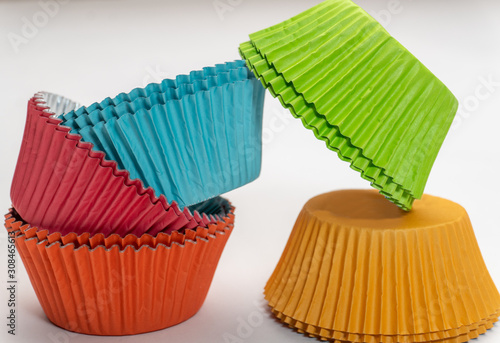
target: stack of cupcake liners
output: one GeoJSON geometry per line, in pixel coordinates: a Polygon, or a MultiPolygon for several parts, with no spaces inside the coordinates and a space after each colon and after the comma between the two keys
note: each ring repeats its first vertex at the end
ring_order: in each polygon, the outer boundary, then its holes
{"type": "Polygon", "coordinates": [[[384,30],[382,26],[360,8],[349,0],[328,0],[282,23],[250,35],[251,40],[240,45],[240,53],[256,76],[260,78],[264,86],[296,117],[332,150],[336,151],[341,159],[346,161],[387,198],[405,210],[410,210],[414,200],[421,197],[432,166],[457,110],[458,102],[448,89],[419,61],[384,30]]]}
{"type": "Polygon", "coordinates": [[[38,298],[47,316],[55,324],[70,331],[100,335],[121,335],[142,333],[165,328],[186,320],[199,310],[206,296],[220,256],[234,225],[234,206],[219,195],[254,180],[259,175],[261,159],[261,136],[264,89],[242,61],[235,61],[198,71],[111,98],[85,108],[61,96],[44,92],[37,93],[29,102],[25,130],[11,189],[12,208],[6,218],[5,225],[16,244],[38,298]]]}
{"type": "MultiPolygon", "coordinates": [[[[155,233],[165,229],[169,231],[185,226],[205,225],[218,219],[196,212],[193,217],[180,197],[168,198],[182,191],[188,194],[184,199],[199,200],[189,205],[194,205],[247,183],[256,178],[260,172],[261,154],[261,133],[264,90],[246,67],[242,61],[204,69],[205,79],[248,79],[227,84],[225,88],[213,87],[208,91],[201,90],[192,94],[176,94],[182,99],[166,101],[170,104],[183,101],[189,105],[188,95],[192,101],[198,96],[197,109],[206,108],[205,114],[193,110],[190,117],[177,106],[154,106],[141,109],[135,114],[123,115],[109,122],[101,122],[101,132],[91,125],[70,129],[65,118],[78,119],[85,114],[85,110],[72,111],[62,117],[62,122],[44,108],[43,93],[30,100],[25,136],[18,163],[11,192],[13,204],[17,211],[33,225],[61,231],[73,225],[85,231],[132,233],[155,233]],[[98,138],[84,143],[79,131],[106,133],[108,149],[102,148],[98,138]],[[210,92],[225,96],[216,107],[210,92]],[[137,136],[139,126],[145,130],[152,129],[151,135],[137,136]],[[115,146],[120,148],[120,155],[116,157],[112,154],[115,146]],[[128,160],[125,170],[116,162],[128,160]],[[159,133],[151,124],[166,129],[159,133]],[[123,182],[129,187],[114,187],[123,182]],[[65,201],[66,196],[80,201],[65,201]],[[110,190],[121,192],[112,197],[110,190]],[[152,114],[159,122],[151,122],[152,114]],[[227,115],[229,119],[225,122],[221,115],[227,115]],[[143,184],[154,187],[144,189],[143,184]],[[175,127],[183,132],[176,134],[175,127]],[[204,117],[203,123],[196,119],[204,117]],[[113,132],[114,136],[109,137],[108,132],[113,132]],[[30,205],[39,202],[39,207],[30,205]],[[199,126],[193,128],[195,121],[199,126]]],[[[194,82],[201,79],[201,73],[192,73],[194,82]]],[[[107,109],[111,106],[91,105],[107,109]]],[[[153,84],[145,89],[159,88],[153,84]]],[[[129,94],[141,94],[137,89],[129,94]]],[[[115,101],[119,105],[132,103],[115,101]]],[[[125,99],[121,95],[114,99],[125,99]]],[[[138,97],[135,101],[147,99],[138,97]]],[[[114,102],[106,99],[103,103],[114,102]]]]}
{"type": "Polygon", "coordinates": [[[12,206],[5,218],[6,229],[15,242],[41,306],[51,322],[67,330],[96,335],[129,335],[159,330],[189,319],[200,309],[207,294],[221,254],[234,226],[234,206],[220,195],[256,180],[261,170],[263,102],[266,89],[355,170],[377,190],[347,190],[321,194],[307,202],[298,217],[284,251],[263,292],[273,314],[292,329],[317,339],[348,343],[463,343],[488,331],[500,317],[500,295],[484,263],[468,214],[458,203],[424,194],[425,183],[458,108],[457,100],[444,84],[362,9],[349,0],[328,0],[292,18],[250,35],[250,40],[238,47],[243,60],[220,64],[110,97],[86,107],[58,95],[40,91],[28,103],[26,125],[11,189],[12,206]]]}
{"type": "Polygon", "coordinates": [[[102,232],[106,234],[117,233],[123,235],[131,233],[138,235],[145,233],[154,234],[163,231],[177,230],[184,227],[192,228],[210,221],[206,215],[202,217],[197,213],[193,216],[187,207],[182,211],[175,202],[170,204],[164,196],[156,197],[151,188],[144,188],[140,180],[132,180],[127,171],[117,169],[115,161],[104,160],[104,153],[92,149],[92,143],[81,142],[81,137],[69,133],[69,128],[60,125],[60,120],[52,116],[43,98],[35,97],[29,101],[25,132],[11,188],[11,198],[13,206],[20,215],[32,225],[64,233],[76,231],[93,233],[102,232]]]}
{"type": "Polygon", "coordinates": [[[334,191],[315,197],[308,202],[300,214],[279,263],[265,288],[265,296],[276,317],[299,332],[325,340],[371,343],[450,342],[464,342],[477,337],[491,328],[500,315],[500,296],[485,266],[467,214],[462,207],[450,201],[426,195],[417,203],[411,213],[406,215],[393,211],[375,191],[334,191]]]}
{"type": "MultiPolygon", "coordinates": [[[[204,302],[218,262],[233,226],[211,224],[206,228],[187,230],[182,234],[176,231],[171,234],[160,233],[154,237],[146,234],[139,237],[130,234],[122,238],[118,235],[107,236],[101,235],[68,235],[52,234],[28,225],[12,209],[5,219],[5,225],[11,236],[15,237],[16,245],[41,305],[50,321],[67,330],[96,335],[122,335],[143,333],[168,327],[186,320],[196,314],[204,302]]],[[[233,215],[229,214],[228,221],[234,219],[233,215]]]]}

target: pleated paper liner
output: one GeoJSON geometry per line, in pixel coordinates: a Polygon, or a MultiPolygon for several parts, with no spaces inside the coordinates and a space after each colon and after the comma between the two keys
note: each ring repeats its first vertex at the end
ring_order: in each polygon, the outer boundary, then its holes
{"type": "MultiPolygon", "coordinates": [[[[203,70],[193,71],[188,75],[179,75],[174,79],[164,79],[160,84],[152,83],[143,88],[137,88],[128,93],[121,93],[114,98],[107,98],[98,103],[95,103],[87,107],[79,107],[72,111],[64,112],[64,118],[62,118],[64,122],[68,121],[83,114],[89,114],[97,110],[103,110],[109,107],[114,107],[124,102],[132,102],[139,98],[147,98],[158,93],[162,94],[169,99],[180,99],[187,94],[193,94],[198,91],[207,90],[212,87],[228,83],[228,79],[233,81],[241,77],[242,71],[247,72],[244,61],[240,60],[231,62],[227,62],[223,64],[218,64],[213,67],[205,67],[203,70]]],[[[245,76],[247,78],[252,77],[252,74],[245,76]]]]}
{"type": "Polygon", "coordinates": [[[414,199],[421,196],[432,165],[456,112],[457,102],[449,90],[412,55],[393,38],[372,18],[349,0],[331,0],[319,5],[318,10],[313,10],[267,30],[250,35],[252,45],[256,48],[260,55],[302,95],[307,103],[314,106],[319,123],[324,122],[334,127],[355,146],[362,150],[363,155],[393,178],[394,182],[409,189],[414,199]]]}
{"type": "Polygon", "coordinates": [[[214,87],[220,87],[240,81],[251,80],[256,78],[248,69],[243,61],[238,61],[221,65],[225,68],[206,68],[208,71],[191,72],[195,76],[189,77],[182,75],[178,77],[178,82],[166,79],[160,84],[151,84],[143,88],[137,88],[128,94],[122,93],[113,99],[108,98],[100,103],[96,103],[87,108],[83,107],[65,114],[61,119],[63,120],[62,125],[72,128],[72,133],[76,133],[86,126],[93,126],[102,121],[107,121],[111,118],[115,117],[117,118],[126,113],[134,113],[141,109],[149,109],[156,104],[164,104],[168,101],[173,100],[180,100],[187,95],[192,95],[201,91],[207,91],[214,87]],[[172,81],[174,86],[178,84],[181,88],[167,88],[167,81],[172,81]],[[180,83],[182,79],[185,83],[180,83]]]}
{"type": "Polygon", "coordinates": [[[134,113],[128,113],[95,126],[88,126],[78,131],[85,141],[94,144],[94,149],[105,152],[107,159],[116,161],[119,168],[129,171],[131,178],[138,178],[148,187],[152,187],[158,196],[163,193],[168,199],[176,201],[180,207],[188,206],[227,192],[255,180],[260,173],[261,159],[261,139],[264,90],[257,79],[253,79],[184,96],[181,100],[172,100],[163,105],[156,105],[149,109],[144,109],[134,113]]]}
{"type": "Polygon", "coordinates": [[[330,332],[369,336],[411,336],[418,337],[433,333],[447,332],[451,336],[460,328],[475,325],[498,314],[500,307],[500,296],[485,266],[466,211],[460,206],[450,201],[426,195],[418,202],[410,213],[405,213],[392,206],[374,191],[340,191],[325,194],[312,199],[305,205],[296,223],[281,259],[265,288],[265,296],[273,310],[298,322],[330,332]]]}
{"type": "Polygon", "coordinates": [[[115,233],[121,235],[134,234],[138,236],[147,233],[153,235],[157,233],[200,226],[205,227],[216,218],[194,212],[193,216],[187,207],[182,212],[174,201],[170,205],[164,196],[156,197],[151,188],[144,188],[140,180],[131,180],[127,172],[117,169],[115,162],[104,160],[103,153],[92,150],[91,144],[80,141],[81,137],[67,133],[69,129],[59,125],[60,120],[53,118],[40,94],[29,101],[25,131],[11,189],[11,202],[23,219],[38,227],[64,234],[72,232],[81,233],[93,233],[100,232],[106,235],[115,233]]]}
{"type": "Polygon", "coordinates": [[[362,150],[352,145],[348,137],[344,137],[336,127],[332,126],[325,122],[318,119],[314,107],[306,102],[301,94],[297,93],[294,89],[292,84],[285,81],[282,75],[278,75],[274,69],[261,57],[250,43],[243,43],[240,48],[240,52],[247,60],[254,73],[261,76],[261,80],[273,96],[278,98],[284,107],[288,108],[295,117],[301,119],[305,127],[312,130],[317,138],[325,141],[328,148],[337,152],[339,157],[344,161],[349,162],[352,169],[360,172],[362,177],[370,182],[373,187],[377,189],[391,201],[406,210],[410,209],[414,199],[408,190],[395,183],[393,179],[385,173],[384,169],[375,166],[372,161],[363,156],[362,150]],[[259,65],[258,70],[255,65],[259,65]]]}
{"type": "Polygon", "coordinates": [[[79,130],[76,125],[71,132],[81,134],[84,141],[94,143],[96,150],[105,151],[107,159],[117,161],[119,168],[128,170],[133,178],[138,178],[157,191],[157,195],[165,194],[167,198],[177,201],[181,207],[193,204],[231,190],[252,181],[259,175],[261,159],[261,133],[264,90],[244,65],[240,70],[240,81],[188,95],[179,101],[174,100],[168,101],[166,106],[158,107],[166,101],[161,97],[152,101],[142,98],[137,99],[131,103],[122,103],[115,108],[111,106],[107,108],[109,113],[102,113],[94,116],[96,126],[90,127],[86,121],[78,124],[84,128],[79,130]],[[181,154],[174,159],[169,159],[170,155],[181,154]],[[168,120],[168,123],[160,123],[160,120],[168,120]],[[178,147],[173,146],[171,142],[178,143],[178,147]],[[216,140],[209,138],[215,134],[216,140]],[[182,130],[181,135],[175,135],[182,130]]]}
{"type": "Polygon", "coordinates": [[[328,330],[303,323],[286,316],[279,312],[272,310],[273,314],[286,325],[300,333],[323,340],[341,342],[364,343],[427,343],[431,342],[435,343],[440,342],[444,343],[465,342],[478,337],[493,327],[495,322],[499,320],[500,311],[479,323],[462,327],[458,329],[443,332],[439,332],[427,334],[415,335],[383,336],[372,336],[368,335],[347,333],[328,330]]]}
{"type": "MultiPolygon", "coordinates": [[[[109,248],[102,246],[91,248],[85,245],[76,248],[74,244],[49,243],[36,237],[28,238],[23,234],[16,235],[15,231],[10,235],[15,236],[16,246],[22,259],[43,310],[51,322],[67,330],[86,334],[101,335],[124,335],[148,332],[163,329],[186,320],[196,314],[203,303],[209,288],[221,254],[232,229],[226,226],[223,232],[217,231],[204,237],[197,236],[193,239],[186,239],[182,245],[174,241],[169,245],[159,244],[154,248],[144,245],[137,249],[130,245],[121,250],[117,244],[109,248]]],[[[6,226],[8,230],[12,223],[7,221],[6,226]]],[[[29,224],[21,223],[21,227],[29,224]]]]}

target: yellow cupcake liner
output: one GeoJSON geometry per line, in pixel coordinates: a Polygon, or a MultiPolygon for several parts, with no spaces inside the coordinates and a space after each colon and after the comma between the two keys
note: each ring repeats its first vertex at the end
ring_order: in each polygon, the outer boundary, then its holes
{"type": "Polygon", "coordinates": [[[329,331],[371,336],[413,336],[449,332],[447,338],[453,338],[460,328],[476,325],[493,316],[497,317],[500,309],[500,296],[485,266],[467,213],[460,205],[447,200],[426,195],[416,203],[413,211],[406,213],[392,206],[376,191],[350,190],[324,194],[310,200],[304,207],[298,218],[281,259],[265,288],[265,296],[274,311],[303,324],[329,331]]]}

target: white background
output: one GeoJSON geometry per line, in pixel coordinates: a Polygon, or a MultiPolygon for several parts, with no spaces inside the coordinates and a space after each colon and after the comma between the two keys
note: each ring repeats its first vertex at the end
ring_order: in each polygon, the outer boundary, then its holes
{"type": "MultiPolygon", "coordinates": [[[[5,213],[10,206],[9,191],[24,125],[26,101],[37,91],[45,90],[61,94],[87,104],[145,84],[210,65],[239,58],[237,51],[239,43],[247,40],[248,34],[284,20],[319,2],[292,0],[220,0],[232,9],[222,13],[215,11],[213,0],[183,1],[89,1],[69,0],[33,35],[17,47],[8,40],[13,34],[22,35],[23,17],[32,22],[42,9],[38,1],[0,1],[0,148],[1,154],[0,207],[5,213]]],[[[239,321],[266,309],[261,291],[275,266],[302,205],[312,196],[336,189],[369,187],[368,183],[341,161],[296,120],[283,109],[277,100],[267,95],[265,108],[264,157],[261,177],[251,184],[226,195],[237,207],[237,225],[222,257],[209,294],[201,311],[189,321],[166,330],[139,336],[106,338],[71,334],[50,324],[43,314],[20,260],[18,264],[18,325],[16,338],[6,334],[7,295],[6,286],[6,233],[0,229],[0,342],[140,342],[146,340],[172,342],[224,342],[225,333],[237,336],[239,321]]],[[[500,82],[500,5],[496,0],[464,1],[358,0],[359,4],[379,19],[390,32],[446,84],[462,103],[462,110],[439,155],[425,192],[451,199],[463,205],[470,214],[483,255],[496,284],[500,286],[499,162],[500,84],[488,91],[481,86],[481,78],[500,82]]],[[[263,322],[238,342],[315,342],[284,327],[265,312],[263,322]]],[[[483,343],[500,342],[500,330],[498,325],[478,340],[483,343]]]]}

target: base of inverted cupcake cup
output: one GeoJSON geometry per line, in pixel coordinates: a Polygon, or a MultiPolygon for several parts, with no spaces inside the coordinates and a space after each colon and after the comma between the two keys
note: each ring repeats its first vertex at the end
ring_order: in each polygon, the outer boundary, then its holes
{"type": "Polygon", "coordinates": [[[376,343],[440,341],[445,342],[464,342],[476,337],[490,328],[500,315],[500,295],[490,276],[482,258],[468,215],[460,205],[447,200],[427,195],[408,213],[393,206],[374,190],[347,190],[323,194],[308,201],[299,216],[280,260],[265,288],[265,297],[276,316],[291,327],[320,339],[359,342],[372,342],[376,343]]]}
{"type": "MultiPolygon", "coordinates": [[[[160,330],[180,323],[194,316],[204,303],[220,257],[234,225],[220,227],[211,224],[209,228],[185,231],[186,238],[180,243],[177,239],[169,244],[155,242],[155,246],[147,239],[136,238],[134,245],[94,245],[90,243],[78,245],[78,238],[72,243],[63,244],[64,238],[50,242],[48,238],[39,238],[26,222],[13,221],[7,214],[5,225],[11,237],[15,238],[17,248],[39,301],[48,319],[55,325],[67,330],[83,334],[112,336],[131,335],[160,330]]],[[[122,241],[128,241],[130,237],[125,237],[122,241]]]]}

